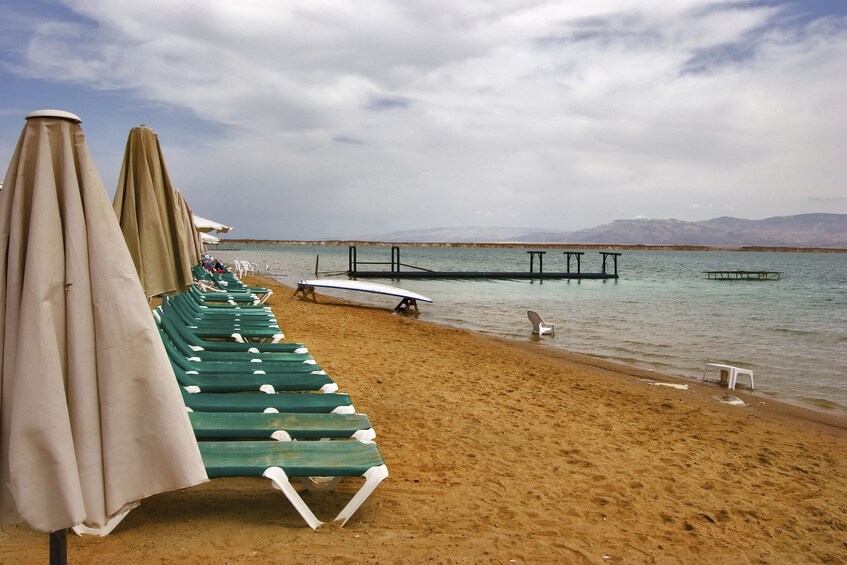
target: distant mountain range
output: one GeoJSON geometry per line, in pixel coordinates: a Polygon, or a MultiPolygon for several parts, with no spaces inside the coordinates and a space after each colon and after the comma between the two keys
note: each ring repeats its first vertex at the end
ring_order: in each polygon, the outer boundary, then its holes
{"type": "Polygon", "coordinates": [[[491,228],[473,227],[447,227],[402,231],[358,238],[365,241],[384,241],[426,243],[454,242],[459,243],[517,242],[534,243],[575,243],[641,245],[658,245],[735,247],[750,246],[847,248],[847,214],[814,213],[754,220],[725,217],[693,222],[670,219],[649,219],[621,220],[587,229],[569,232],[528,228],[500,227],[491,228]]]}

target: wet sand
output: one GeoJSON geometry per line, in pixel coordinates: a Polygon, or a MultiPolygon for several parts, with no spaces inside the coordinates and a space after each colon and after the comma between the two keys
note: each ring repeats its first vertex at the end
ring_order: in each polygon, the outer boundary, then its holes
{"type": "MultiPolygon", "coordinates": [[[[277,286],[270,302],[289,340],[306,343],[317,361],[353,400],[358,411],[369,414],[390,473],[343,529],[330,523],[313,532],[265,479],[217,479],[199,487],[149,498],[107,538],[68,536],[68,556],[71,563],[347,563],[351,562],[406,563],[847,563],[847,421],[738,392],[747,406],[730,406],[715,399],[727,393],[715,385],[695,383],[543,348],[538,341],[516,343],[435,325],[390,312],[391,299],[386,298],[386,309],[363,307],[320,296],[318,304],[291,298],[292,290],[277,286]],[[688,390],[650,385],[655,381],[688,384],[688,390]]],[[[0,563],[47,562],[48,537],[21,525],[0,528],[0,563]]],[[[327,520],[337,513],[359,484],[343,483],[334,492],[303,495],[319,517],[327,520]]],[[[564,334],[544,339],[567,340],[564,334]]]]}

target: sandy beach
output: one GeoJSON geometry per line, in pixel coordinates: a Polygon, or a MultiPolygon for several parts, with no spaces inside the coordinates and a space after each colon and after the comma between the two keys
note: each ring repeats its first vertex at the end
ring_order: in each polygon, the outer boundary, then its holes
{"type": "MultiPolygon", "coordinates": [[[[391,313],[389,298],[384,309],[364,307],[320,296],[318,304],[291,298],[292,291],[265,278],[246,279],[275,288],[270,302],[288,341],[305,342],[316,360],[371,419],[390,474],[343,529],[329,523],[315,531],[309,529],[286,500],[263,479],[218,479],[199,487],[148,498],[108,538],[68,537],[68,558],[71,563],[309,563],[847,563],[847,421],[737,392],[748,406],[730,406],[715,399],[727,393],[715,385],[690,382],[550,350],[534,341],[516,344],[391,313]],[[656,382],[688,382],[688,391],[651,384],[656,382]]],[[[47,562],[48,536],[19,525],[0,528],[0,563],[47,562]]],[[[334,492],[305,494],[319,518],[334,517],[358,485],[342,483],[334,492]]],[[[565,332],[550,339],[568,340],[565,332]]]]}

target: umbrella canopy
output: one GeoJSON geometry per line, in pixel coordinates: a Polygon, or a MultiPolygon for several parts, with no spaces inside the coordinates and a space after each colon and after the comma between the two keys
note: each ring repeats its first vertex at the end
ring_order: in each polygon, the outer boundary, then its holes
{"type": "Polygon", "coordinates": [[[193,223],[193,215],[187,202],[181,192],[175,189],[175,193],[177,200],[177,204],[182,220],[182,228],[186,234],[185,243],[187,246],[187,252],[191,259],[193,265],[201,264],[203,257],[203,249],[200,234],[193,223]]]}
{"type": "Polygon", "coordinates": [[[208,233],[214,231],[221,233],[226,233],[232,229],[232,227],[224,225],[218,222],[194,214],[194,224],[198,231],[208,233]]]}
{"type": "Polygon", "coordinates": [[[206,480],[206,474],[179,390],[110,202],[90,156],[78,117],[64,112],[44,111],[29,115],[10,164],[0,198],[0,388],[0,523],[24,521],[39,531],[54,531],[81,524],[98,529],[133,502],[161,492],[188,487],[206,480]]]}
{"type": "Polygon", "coordinates": [[[220,244],[220,238],[207,233],[202,233],[201,231],[200,236],[202,243],[209,244],[220,244]]]}
{"type": "Polygon", "coordinates": [[[157,135],[152,129],[142,126],[132,128],[129,134],[116,193],[112,202],[128,247],[146,295],[175,294],[184,291],[193,282],[191,268],[197,261],[192,259],[186,239],[188,237],[166,167],[157,135]]]}

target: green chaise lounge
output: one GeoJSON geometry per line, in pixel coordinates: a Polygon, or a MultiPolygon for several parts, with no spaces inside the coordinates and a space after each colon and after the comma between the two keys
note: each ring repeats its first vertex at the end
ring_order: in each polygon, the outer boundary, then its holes
{"type": "Polygon", "coordinates": [[[253,373],[207,373],[187,372],[172,362],[172,367],[178,383],[189,393],[207,392],[212,393],[235,392],[261,392],[271,394],[278,392],[310,392],[333,393],[338,390],[338,385],[322,371],[310,373],[279,374],[253,373]]]}
{"type": "Polygon", "coordinates": [[[369,418],[365,414],[301,413],[245,413],[223,412],[190,412],[189,417],[196,437],[201,440],[216,439],[221,440],[244,439],[263,440],[274,439],[281,441],[299,439],[356,439],[363,442],[371,442],[376,436],[369,418]]]}
{"type": "Polygon", "coordinates": [[[257,392],[211,393],[202,392],[198,393],[189,393],[180,386],[180,390],[186,407],[196,412],[268,412],[291,413],[340,413],[352,414],[356,411],[348,394],[340,393],[284,392],[269,394],[257,392]]]}
{"type": "Polygon", "coordinates": [[[158,320],[163,328],[175,342],[178,338],[194,351],[218,351],[238,353],[309,353],[304,343],[242,343],[230,341],[206,340],[199,337],[195,334],[182,322],[174,319],[165,311],[164,315],[160,315],[158,320]]]}
{"type": "Polygon", "coordinates": [[[209,478],[228,477],[266,477],[285,495],[311,528],[315,529],[322,524],[303,500],[291,483],[292,479],[307,479],[311,477],[332,478],[332,482],[319,490],[330,488],[343,477],[363,477],[366,481],[335,519],[343,526],[373,491],[389,474],[376,444],[350,440],[334,441],[300,441],[296,442],[254,441],[198,442],[209,478]]]}

